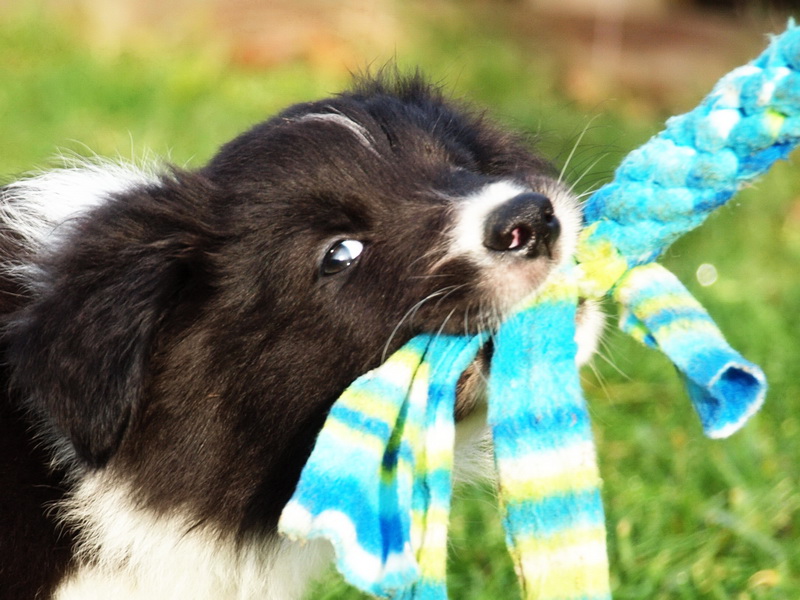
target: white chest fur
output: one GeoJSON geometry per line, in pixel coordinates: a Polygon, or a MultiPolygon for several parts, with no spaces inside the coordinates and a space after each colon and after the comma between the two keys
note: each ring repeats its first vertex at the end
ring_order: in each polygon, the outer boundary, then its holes
{"type": "Polygon", "coordinates": [[[80,527],[79,565],[73,574],[61,584],[55,595],[56,600],[293,600],[301,599],[307,586],[330,562],[332,550],[326,542],[300,544],[280,539],[252,540],[242,541],[203,525],[197,525],[180,513],[158,516],[134,507],[124,486],[104,475],[92,475],[85,480],[65,507],[66,520],[80,527]]]}

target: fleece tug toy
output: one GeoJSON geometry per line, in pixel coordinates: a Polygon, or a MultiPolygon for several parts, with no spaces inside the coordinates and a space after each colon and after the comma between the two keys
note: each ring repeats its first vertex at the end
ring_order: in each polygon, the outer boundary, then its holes
{"type": "MultiPolygon", "coordinates": [[[[767,384],[760,369],[731,350],[706,312],[672,274],[653,262],[678,236],[701,224],[711,211],[725,203],[740,187],[789,154],[800,138],[800,30],[792,23],[757,60],[726,75],[695,111],[668,120],[666,129],[622,161],[613,181],[596,192],[585,204],[585,221],[575,265],[553,275],[544,288],[526,302],[492,335],[494,346],[488,386],[488,420],[492,431],[500,501],[508,545],[525,599],[597,600],[610,598],[603,509],[591,428],[575,365],[575,313],[578,299],[611,296],[622,305],[622,329],[666,354],[685,378],[690,398],[709,437],[724,437],[736,431],[762,404],[767,384]]],[[[446,599],[445,576],[454,430],[453,417],[456,381],[487,339],[489,333],[471,337],[420,335],[378,367],[355,381],[334,405],[278,527],[293,539],[326,538],[334,545],[338,569],[349,583],[378,597],[414,600],[446,599]]]]}

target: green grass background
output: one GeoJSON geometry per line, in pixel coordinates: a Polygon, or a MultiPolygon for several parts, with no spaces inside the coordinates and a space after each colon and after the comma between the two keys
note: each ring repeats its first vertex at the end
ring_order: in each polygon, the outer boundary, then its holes
{"type": "MultiPolygon", "coordinates": [[[[596,430],[608,517],[613,584],[616,599],[800,599],[800,277],[800,170],[795,159],[781,165],[669,250],[664,260],[706,305],[734,346],[765,369],[771,385],[765,409],[741,432],[727,441],[706,440],[670,365],[660,356],[635,344],[609,326],[601,357],[583,375],[596,430]],[[702,263],[714,264],[720,276],[715,284],[704,288],[696,282],[695,271],[702,263]]],[[[0,181],[7,181],[36,167],[50,166],[57,152],[140,159],[147,151],[180,165],[199,166],[226,140],[287,104],[328,94],[348,84],[345,73],[320,70],[300,61],[265,70],[236,66],[214,51],[200,45],[143,50],[128,46],[113,54],[97,53],[67,24],[52,22],[36,10],[0,20],[0,181]]],[[[420,18],[414,39],[395,53],[401,68],[419,64],[435,78],[446,82],[456,97],[467,96],[510,126],[540,135],[543,150],[563,163],[581,132],[586,132],[566,172],[575,179],[591,166],[579,189],[607,179],[619,158],[659,129],[660,123],[615,110],[613,106],[587,110],[558,94],[546,60],[533,61],[530,48],[488,26],[465,34],[464,23],[420,18]]],[[[495,600],[515,597],[515,579],[504,549],[491,490],[477,487],[459,490],[452,520],[451,598],[462,600],[495,600]]],[[[321,600],[362,598],[332,575],[313,594],[321,600]]]]}

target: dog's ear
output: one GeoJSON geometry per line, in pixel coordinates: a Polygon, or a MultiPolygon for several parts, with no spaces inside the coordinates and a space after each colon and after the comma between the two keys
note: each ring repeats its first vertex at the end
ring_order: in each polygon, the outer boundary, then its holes
{"type": "Polygon", "coordinates": [[[31,409],[55,435],[57,443],[66,441],[73,447],[77,458],[95,467],[105,463],[118,446],[140,402],[147,381],[149,357],[162,323],[197,289],[207,289],[211,278],[210,254],[218,236],[208,218],[214,190],[206,180],[192,174],[174,174],[155,184],[118,195],[68,226],[68,235],[42,266],[41,282],[35,287],[35,301],[10,321],[8,358],[15,387],[29,398],[31,409]]]}

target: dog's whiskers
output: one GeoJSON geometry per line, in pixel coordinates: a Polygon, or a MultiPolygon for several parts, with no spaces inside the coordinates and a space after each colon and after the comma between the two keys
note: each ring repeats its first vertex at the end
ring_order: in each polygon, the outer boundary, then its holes
{"type": "Polygon", "coordinates": [[[404,323],[414,318],[422,306],[429,301],[436,299],[440,302],[453,293],[465,287],[465,284],[461,284],[445,287],[433,292],[416,303],[407,311],[399,321],[389,336],[383,350],[381,357],[381,362],[385,361],[388,355],[391,344],[394,338],[397,334],[404,323]]]}
{"type": "Polygon", "coordinates": [[[596,114],[584,127],[580,134],[578,136],[572,148],[563,165],[558,177],[558,182],[563,182],[564,176],[577,150],[585,135],[594,121],[599,117],[596,114]]]}
{"type": "Polygon", "coordinates": [[[414,280],[424,280],[440,278],[451,278],[454,276],[449,273],[438,273],[436,274],[427,274],[412,276],[409,277],[409,279],[414,280]]]}
{"type": "Polygon", "coordinates": [[[458,309],[454,308],[447,314],[435,335],[436,339],[442,335],[447,324],[450,319],[456,311],[458,309]]]}
{"type": "Polygon", "coordinates": [[[576,194],[575,197],[579,200],[583,200],[583,199],[588,197],[595,193],[601,186],[602,185],[598,184],[594,186],[580,194],[576,194]]]}
{"type": "Polygon", "coordinates": [[[592,194],[602,185],[598,183],[593,185],[590,189],[579,194],[575,194],[575,189],[586,176],[593,170],[603,157],[600,157],[592,162],[578,177],[575,181],[570,183],[570,191],[581,199],[592,194]]]}

